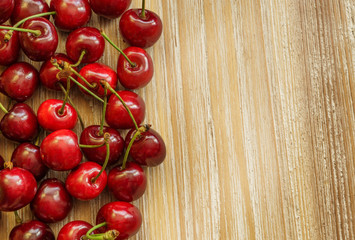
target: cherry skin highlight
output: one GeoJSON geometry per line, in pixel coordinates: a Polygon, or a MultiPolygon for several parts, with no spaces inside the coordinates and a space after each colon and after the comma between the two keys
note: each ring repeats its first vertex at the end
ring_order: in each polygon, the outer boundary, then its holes
{"type": "MultiPolygon", "coordinates": [[[[21,20],[30,16],[37,15],[35,14],[45,13],[49,11],[49,7],[47,3],[43,0],[15,0],[15,4],[14,9],[11,16],[11,24],[13,25],[20,21],[21,20]]],[[[49,19],[49,16],[45,16],[45,18],[49,19]]]]}
{"type": "Polygon", "coordinates": [[[46,224],[36,220],[32,220],[14,227],[10,233],[10,235],[9,239],[12,240],[28,240],[26,239],[33,240],[55,240],[55,237],[53,232],[50,227],[46,224]]]}
{"type": "Polygon", "coordinates": [[[10,17],[13,11],[15,5],[15,1],[13,0],[1,0],[0,3],[0,24],[1,24],[7,21],[10,17]]]}
{"type": "Polygon", "coordinates": [[[0,65],[7,66],[8,66],[16,62],[19,56],[20,50],[19,36],[18,32],[13,32],[11,39],[7,42],[4,41],[4,38],[5,34],[10,30],[0,29],[0,65]]]}
{"type": "MultiPolygon", "coordinates": [[[[82,237],[86,235],[86,234],[93,226],[90,224],[84,221],[72,221],[63,226],[59,232],[57,240],[80,240],[84,239],[82,237]]],[[[92,233],[94,234],[97,232],[95,231],[92,233]]]]}
{"type": "Polygon", "coordinates": [[[98,15],[111,19],[119,18],[128,8],[130,5],[132,0],[90,0],[90,5],[94,12],[98,15]]]}

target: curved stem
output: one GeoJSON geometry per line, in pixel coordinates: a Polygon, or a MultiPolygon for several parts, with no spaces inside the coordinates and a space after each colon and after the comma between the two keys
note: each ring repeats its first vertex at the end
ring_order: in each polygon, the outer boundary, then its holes
{"type": "Polygon", "coordinates": [[[94,183],[100,176],[103,172],[107,166],[110,154],[110,150],[109,141],[110,134],[109,133],[105,133],[104,137],[105,141],[106,149],[106,155],[104,163],[100,171],[95,178],[92,179],[92,183],[94,183]]]}
{"type": "Polygon", "coordinates": [[[85,236],[87,239],[96,240],[112,240],[116,239],[119,235],[119,232],[116,230],[110,230],[105,233],[101,234],[97,234],[89,235],[97,229],[107,225],[107,223],[105,222],[102,223],[97,225],[92,228],[87,232],[85,236]]]}
{"type": "Polygon", "coordinates": [[[101,124],[100,125],[99,136],[102,136],[103,134],[103,129],[105,120],[105,116],[107,107],[107,87],[105,84],[104,89],[104,94],[105,94],[104,98],[104,102],[102,114],[101,124]]]}
{"type": "Polygon", "coordinates": [[[83,58],[87,52],[86,50],[83,50],[82,49],[81,54],[78,60],[75,64],[71,65],[71,67],[76,67],[80,65],[81,63],[83,58]]]}
{"type": "Polygon", "coordinates": [[[91,88],[96,88],[97,86],[90,83],[80,74],[74,69],[70,66],[69,68],[71,72],[72,72],[83,81],[84,81],[86,85],[87,85],[91,88]]]}
{"type": "Polygon", "coordinates": [[[22,220],[18,213],[18,211],[14,211],[15,219],[17,225],[23,224],[22,223],[23,221],[22,220]]]}
{"type": "Polygon", "coordinates": [[[37,37],[41,35],[41,31],[39,30],[34,30],[30,29],[20,28],[5,26],[0,26],[0,29],[10,30],[14,31],[25,32],[31,33],[35,35],[35,37],[37,37]]]}
{"type": "Polygon", "coordinates": [[[141,18],[145,19],[146,18],[145,11],[145,0],[142,0],[142,7],[141,18]]]}
{"type": "Polygon", "coordinates": [[[104,30],[101,30],[101,34],[112,46],[122,54],[129,63],[131,66],[132,67],[136,67],[136,63],[132,62],[128,57],[117,45],[112,42],[109,38],[103,31],[104,30]]]}
{"type": "Polygon", "coordinates": [[[0,103],[0,109],[6,114],[8,114],[9,113],[7,109],[5,108],[1,102],[0,103]]]}
{"type": "Polygon", "coordinates": [[[70,79],[67,79],[67,89],[65,93],[65,98],[64,98],[62,106],[58,112],[61,115],[63,115],[66,103],[68,102],[69,98],[69,93],[71,85],[70,79]]]}
{"type": "Polygon", "coordinates": [[[103,144],[99,145],[90,145],[78,144],[80,148],[91,148],[89,149],[94,148],[98,148],[106,145],[105,144],[104,142],[103,144]]]}

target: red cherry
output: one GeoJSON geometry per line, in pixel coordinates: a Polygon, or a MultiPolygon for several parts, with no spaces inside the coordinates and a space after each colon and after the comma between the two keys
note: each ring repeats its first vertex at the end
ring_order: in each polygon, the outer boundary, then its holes
{"type": "Polygon", "coordinates": [[[9,239],[12,240],[55,240],[55,237],[53,232],[50,227],[46,224],[39,221],[33,220],[32,221],[26,222],[14,227],[10,233],[10,235],[9,239]]]}
{"type": "MultiPolygon", "coordinates": [[[[39,74],[41,83],[47,88],[58,91],[61,91],[61,89],[57,83],[61,83],[65,88],[67,85],[67,78],[63,78],[59,80],[57,79],[57,75],[60,71],[52,64],[50,59],[49,59],[42,64],[39,74]]],[[[68,57],[64,54],[60,53],[59,54],[55,54],[52,58],[58,60],[56,61],[62,60],[60,61],[66,62],[70,64],[74,64],[74,62],[68,57]]],[[[76,78],[75,74],[70,75],[74,78],[76,78]]],[[[74,70],[78,70],[75,67],[74,70]]],[[[70,84],[73,85],[73,83],[70,84]]]]}
{"type": "Polygon", "coordinates": [[[146,189],[147,181],[146,176],[142,168],[138,164],[129,162],[123,171],[120,167],[116,167],[111,170],[108,176],[108,185],[110,192],[112,192],[116,199],[122,201],[131,202],[136,200],[140,198],[144,193],[146,189]]]}
{"type": "Polygon", "coordinates": [[[1,0],[0,3],[0,24],[1,24],[7,21],[10,17],[13,11],[15,5],[15,1],[13,0],[1,0]]]}
{"type": "Polygon", "coordinates": [[[91,9],[89,4],[87,0],[51,0],[50,5],[50,10],[56,12],[56,15],[54,17],[55,24],[58,29],[69,31],[74,30],[86,24],[90,20],[91,16],[91,9]]]}
{"type": "Polygon", "coordinates": [[[54,131],[62,129],[72,129],[76,126],[78,116],[76,111],[71,105],[67,103],[64,108],[64,110],[61,114],[60,111],[63,105],[63,100],[54,99],[50,99],[43,102],[38,109],[37,115],[38,121],[41,127],[48,131],[54,131]]]}
{"type": "Polygon", "coordinates": [[[37,36],[31,33],[25,32],[19,32],[20,40],[20,45],[27,57],[34,61],[44,61],[50,58],[55,52],[57,48],[58,44],[58,37],[57,32],[53,24],[48,20],[42,17],[38,18],[27,20],[24,24],[23,22],[22,28],[41,31],[41,35],[37,36]]]}
{"type": "Polygon", "coordinates": [[[0,29],[0,65],[8,66],[16,62],[19,56],[20,48],[19,37],[18,32],[13,32],[11,39],[7,42],[4,41],[4,37],[5,35],[9,30],[0,29]]]}
{"type": "MultiPolygon", "coordinates": [[[[150,128],[148,131],[142,133],[140,137],[135,140],[130,150],[129,154],[133,160],[142,165],[151,167],[156,166],[162,163],[166,156],[166,147],[164,142],[161,136],[154,130],[150,128]]],[[[133,136],[136,130],[132,128],[128,133],[125,140],[126,147],[127,147],[133,136]]]]}
{"type": "Polygon", "coordinates": [[[44,164],[51,169],[58,171],[65,171],[70,170],[77,166],[81,162],[82,156],[78,143],[78,137],[73,131],[65,129],[61,129],[54,132],[47,136],[42,142],[40,148],[41,157],[44,164]]]}
{"type": "Polygon", "coordinates": [[[72,171],[68,176],[66,180],[66,188],[71,195],[76,198],[83,201],[91,200],[99,196],[106,186],[107,182],[107,174],[104,170],[95,182],[93,182],[94,179],[99,173],[102,168],[100,165],[94,162],[86,162],[81,164],[76,168],[72,170],[72,171]]]}
{"type": "Polygon", "coordinates": [[[4,168],[4,164],[5,162],[2,156],[0,154],[0,170],[3,170],[4,168]]]}
{"type": "Polygon", "coordinates": [[[142,223],[142,217],[140,212],[138,208],[131,204],[126,202],[112,202],[103,206],[99,211],[96,218],[96,224],[99,224],[105,222],[107,223],[107,225],[98,229],[99,233],[103,233],[109,230],[115,230],[119,231],[119,235],[116,240],[126,239],[136,234],[140,228],[142,223]]]}
{"type": "Polygon", "coordinates": [[[3,135],[7,138],[14,141],[21,142],[33,141],[38,133],[38,126],[37,119],[33,111],[27,104],[21,103],[17,103],[9,110],[7,114],[5,114],[0,123],[0,129],[3,135]]]}
{"type": "Polygon", "coordinates": [[[4,93],[14,100],[18,102],[22,102],[28,99],[32,96],[38,85],[39,80],[38,77],[38,71],[31,65],[25,62],[20,62],[14,64],[9,67],[1,74],[0,79],[0,87],[4,93]]]}
{"type": "Polygon", "coordinates": [[[66,43],[66,51],[69,57],[75,61],[78,61],[83,50],[87,51],[81,62],[84,63],[91,63],[95,62],[100,59],[103,54],[105,47],[105,40],[101,35],[99,30],[95,28],[89,27],[84,27],[76,30],[69,34],[66,43]]]}
{"type": "Polygon", "coordinates": [[[5,169],[0,172],[0,211],[15,211],[22,208],[31,202],[35,195],[37,190],[37,183],[33,175],[28,171],[24,169],[15,167],[11,169],[5,169]]]}
{"type": "Polygon", "coordinates": [[[130,89],[137,89],[146,86],[151,80],[153,76],[154,70],[153,62],[150,56],[144,49],[136,47],[128,47],[123,51],[127,56],[136,66],[131,66],[131,65],[122,54],[118,57],[117,72],[119,80],[123,87],[130,89]]]}
{"type": "MultiPolygon", "coordinates": [[[[15,6],[13,12],[11,16],[11,24],[14,25],[19,21],[30,16],[35,15],[41,13],[45,13],[49,11],[49,7],[47,3],[43,0],[15,0],[15,6]]],[[[47,19],[49,19],[49,16],[46,16],[47,19]]]]}
{"type": "Polygon", "coordinates": [[[22,143],[15,149],[12,155],[11,160],[12,161],[14,166],[17,167],[23,168],[27,170],[33,174],[36,179],[36,180],[40,180],[45,176],[48,171],[48,169],[43,163],[40,156],[40,148],[30,143],[22,143]]]}
{"type": "Polygon", "coordinates": [[[159,16],[155,13],[151,11],[145,9],[145,18],[141,18],[142,10],[140,9],[130,9],[123,14],[120,20],[119,27],[121,33],[123,37],[130,45],[143,48],[147,48],[153,45],[157,42],[161,35],[163,26],[162,22],[159,16]]]}
{"type": "Polygon", "coordinates": [[[42,182],[30,206],[32,211],[36,218],[44,222],[48,223],[52,223],[60,221],[67,217],[72,208],[72,199],[71,197],[65,188],[64,183],[57,179],[53,178],[51,179],[47,179],[42,182]]]}
{"type": "MultiPolygon", "coordinates": [[[[124,141],[119,132],[112,128],[104,126],[103,129],[103,133],[100,137],[99,130],[100,132],[100,125],[93,125],[84,129],[81,134],[80,139],[80,144],[87,145],[100,145],[104,143],[104,134],[109,132],[110,136],[108,141],[110,148],[110,154],[108,162],[108,166],[118,161],[119,158],[123,151],[124,145],[124,141]]],[[[106,154],[106,145],[98,148],[83,148],[82,150],[86,158],[90,161],[92,161],[103,165],[105,160],[106,154]]]]}
{"type": "Polygon", "coordinates": [[[93,226],[90,224],[84,221],[72,221],[63,226],[59,232],[57,240],[81,240],[85,238],[83,238],[86,234],[93,226]]]}
{"type": "Polygon", "coordinates": [[[90,3],[91,7],[95,13],[99,15],[110,19],[114,19],[120,17],[124,11],[126,11],[129,6],[130,6],[131,2],[131,0],[90,0],[90,3]]]}
{"type": "MultiPolygon", "coordinates": [[[[105,118],[108,125],[113,128],[120,129],[128,129],[134,127],[134,124],[127,111],[123,105],[117,97],[113,93],[108,101],[106,113],[105,118]]],[[[126,104],[132,113],[138,125],[142,123],[145,117],[145,104],[143,100],[140,96],[133,92],[129,91],[117,91],[117,92],[126,104]]]]}

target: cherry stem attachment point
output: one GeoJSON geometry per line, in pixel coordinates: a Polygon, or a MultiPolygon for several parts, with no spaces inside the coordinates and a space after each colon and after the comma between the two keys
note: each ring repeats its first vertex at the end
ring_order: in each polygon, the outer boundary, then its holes
{"type": "Polygon", "coordinates": [[[104,101],[102,115],[101,123],[100,125],[99,136],[102,136],[104,134],[103,131],[104,124],[105,120],[105,116],[107,107],[107,87],[105,84],[104,89],[104,101]]]}
{"type": "Polygon", "coordinates": [[[4,169],[10,169],[10,171],[13,167],[13,163],[10,161],[5,161],[4,165],[4,169]]]}
{"type": "Polygon", "coordinates": [[[65,106],[69,99],[69,93],[71,85],[70,79],[68,77],[67,82],[67,88],[65,93],[65,97],[63,101],[62,107],[60,108],[58,112],[60,114],[58,115],[63,115],[64,113],[65,106]]]}
{"type": "Polygon", "coordinates": [[[83,58],[87,52],[86,50],[82,50],[81,53],[81,54],[78,60],[75,64],[71,65],[71,67],[76,67],[80,65],[83,59],[83,58]]]}
{"type": "Polygon", "coordinates": [[[141,18],[145,19],[146,18],[145,11],[145,0],[142,0],[142,7],[141,18]]]}
{"type": "Polygon", "coordinates": [[[21,223],[23,222],[20,216],[19,215],[18,211],[14,211],[15,219],[17,225],[23,224],[21,223]]]}
{"type": "Polygon", "coordinates": [[[9,113],[7,109],[4,107],[2,103],[0,103],[0,109],[6,114],[8,114],[9,113]]]}
{"type": "Polygon", "coordinates": [[[116,239],[119,235],[119,232],[116,230],[110,230],[105,233],[99,234],[97,234],[89,235],[97,229],[107,225],[107,223],[105,222],[100,224],[99,224],[95,226],[92,228],[87,232],[85,237],[88,239],[95,240],[112,240],[116,239]]]}
{"type": "Polygon", "coordinates": [[[107,166],[110,154],[110,150],[109,141],[110,135],[109,133],[105,133],[104,136],[104,140],[106,147],[106,155],[104,163],[100,171],[95,178],[92,179],[92,183],[94,183],[100,176],[103,172],[107,166]]]}

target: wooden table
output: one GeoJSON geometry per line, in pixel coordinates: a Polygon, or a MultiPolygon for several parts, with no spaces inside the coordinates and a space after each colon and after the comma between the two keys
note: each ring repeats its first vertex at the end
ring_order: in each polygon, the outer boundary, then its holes
{"type": "MultiPolygon", "coordinates": [[[[150,122],[162,135],[166,142],[168,153],[165,163],[159,167],[145,170],[149,178],[147,192],[142,199],[134,203],[142,212],[144,218],[143,227],[135,239],[163,240],[176,239],[355,239],[355,113],[354,109],[355,93],[355,32],[354,28],[355,2],[351,0],[273,0],[269,1],[245,0],[187,0],[183,1],[167,0],[152,0],[147,2],[147,8],[155,11],[161,16],[164,23],[164,34],[158,43],[147,51],[153,56],[155,67],[155,76],[151,84],[138,92],[145,99],[147,107],[146,122],[150,122]]],[[[107,191],[96,200],[89,202],[75,201],[75,206],[69,217],[60,223],[50,225],[56,233],[66,223],[75,219],[87,220],[93,224],[98,208],[113,199],[107,191]]],[[[85,118],[85,125],[100,123],[101,103],[82,96],[77,89],[72,96],[85,118]]],[[[124,47],[118,28],[118,21],[110,21],[93,16],[90,25],[105,29],[109,36],[124,47]]],[[[15,222],[12,213],[2,213],[0,221],[0,239],[6,239],[15,222]]],[[[63,98],[62,94],[46,91],[42,87],[28,103],[36,110],[44,98],[63,98]]],[[[105,55],[100,61],[116,69],[117,54],[108,44],[105,55]]],[[[1,137],[1,154],[8,160],[16,144],[10,143],[1,137]]],[[[24,219],[31,219],[31,214],[28,207],[20,212],[24,219]]],[[[65,179],[66,173],[51,172],[48,176],[65,179]]],[[[134,1],[133,6],[138,7],[141,1],[134,1]]],[[[64,52],[64,41],[58,51],[64,52]]],[[[61,34],[61,40],[65,39],[66,34],[61,34]]],[[[75,128],[79,134],[81,127],[75,128]]]]}

